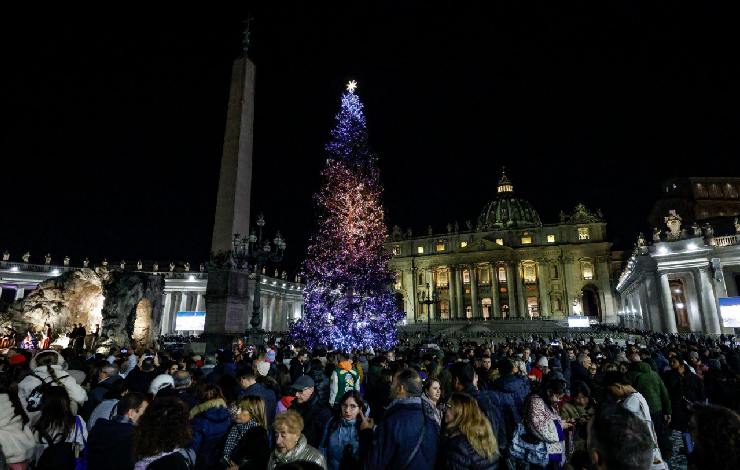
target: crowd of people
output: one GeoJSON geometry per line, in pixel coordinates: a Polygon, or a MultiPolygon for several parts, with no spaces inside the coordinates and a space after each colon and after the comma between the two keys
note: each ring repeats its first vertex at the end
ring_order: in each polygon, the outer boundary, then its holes
{"type": "Polygon", "coordinates": [[[225,469],[522,469],[740,469],[740,349],[735,337],[697,337],[630,331],[629,341],[587,338],[501,338],[497,341],[439,338],[436,345],[404,338],[394,351],[333,351],[320,348],[309,350],[272,336],[265,345],[249,345],[242,340],[211,355],[162,348],[169,338],[146,348],[99,348],[90,352],[83,346],[32,351],[14,345],[0,355],[0,469],[178,470],[225,469]]]}

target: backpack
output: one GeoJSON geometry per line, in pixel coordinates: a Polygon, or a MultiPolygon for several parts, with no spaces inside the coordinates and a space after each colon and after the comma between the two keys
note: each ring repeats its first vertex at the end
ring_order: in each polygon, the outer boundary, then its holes
{"type": "Polygon", "coordinates": [[[75,432],[73,442],[65,442],[67,441],[56,442],[56,439],[63,435],[59,434],[52,438],[45,432],[41,432],[41,438],[49,444],[47,448],[42,453],[36,465],[35,470],[87,470],[87,457],[86,440],[83,433],[83,448],[76,442],[78,432],[82,433],[82,426],[79,417],[75,417],[75,432]]]}
{"type": "MultiPolygon", "coordinates": [[[[40,411],[44,392],[51,387],[56,386],[53,377],[51,381],[47,382],[36,374],[33,373],[29,374],[42,382],[34,388],[30,393],[27,399],[27,403],[26,410],[30,412],[35,412],[40,411]]],[[[57,381],[70,376],[66,375],[55,379],[57,381]]],[[[59,382],[62,386],[61,382],[59,382]]]]}

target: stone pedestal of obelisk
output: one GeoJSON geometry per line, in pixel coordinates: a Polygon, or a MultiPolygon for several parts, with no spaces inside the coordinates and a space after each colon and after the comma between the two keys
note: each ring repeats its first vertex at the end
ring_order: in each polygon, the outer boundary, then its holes
{"type": "MultiPolygon", "coordinates": [[[[213,260],[223,260],[231,250],[234,234],[249,235],[250,202],[251,191],[255,81],[255,65],[245,54],[234,62],[229,100],[211,249],[213,260]]],[[[204,334],[209,352],[228,345],[234,337],[242,335],[249,325],[247,314],[250,299],[248,285],[249,275],[247,271],[235,269],[222,262],[212,262],[209,267],[209,273],[206,296],[207,311],[204,334]]]]}

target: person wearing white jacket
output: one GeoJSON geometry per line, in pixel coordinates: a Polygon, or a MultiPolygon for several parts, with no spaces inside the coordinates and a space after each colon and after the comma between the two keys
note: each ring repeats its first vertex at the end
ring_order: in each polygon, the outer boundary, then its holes
{"type": "Polygon", "coordinates": [[[33,455],[35,447],[34,436],[29,423],[24,424],[21,416],[17,414],[8,394],[0,391],[0,444],[7,463],[12,464],[21,464],[29,462],[33,455]]]}
{"type": "Polygon", "coordinates": [[[54,350],[46,350],[38,353],[30,362],[31,374],[25,377],[18,385],[18,395],[25,411],[30,420],[31,424],[35,424],[41,412],[29,410],[29,397],[42,381],[53,386],[64,386],[70,398],[72,413],[76,414],[78,410],[87,399],[87,393],[64,368],[65,362],[62,356],[54,350]]]}

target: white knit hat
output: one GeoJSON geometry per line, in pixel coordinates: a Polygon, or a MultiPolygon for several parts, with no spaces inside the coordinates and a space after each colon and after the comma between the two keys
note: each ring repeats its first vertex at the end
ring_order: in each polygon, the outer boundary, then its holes
{"type": "Polygon", "coordinates": [[[172,376],[168,374],[160,374],[154,378],[150,384],[149,388],[149,392],[151,395],[155,395],[161,390],[165,388],[174,388],[174,380],[172,376]]]}

